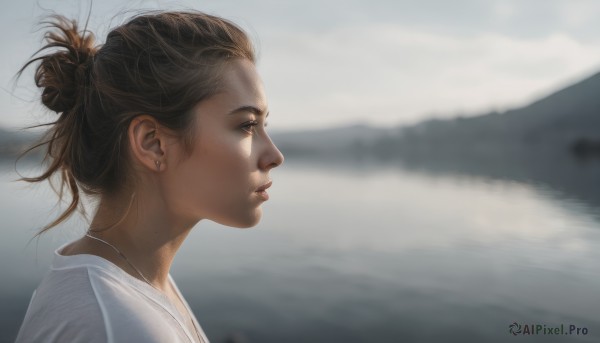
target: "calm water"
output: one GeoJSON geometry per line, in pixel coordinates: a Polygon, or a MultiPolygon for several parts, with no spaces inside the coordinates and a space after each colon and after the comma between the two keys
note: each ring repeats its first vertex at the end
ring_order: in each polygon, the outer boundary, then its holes
{"type": "MultiPolygon", "coordinates": [[[[591,342],[600,340],[600,206],[580,199],[594,199],[600,191],[597,184],[587,186],[592,197],[582,197],[539,183],[474,174],[439,172],[374,163],[348,163],[317,165],[288,158],[283,168],[272,172],[274,183],[270,191],[271,199],[264,204],[263,221],[251,230],[230,228],[206,221],[198,224],[176,257],[172,273],[212,343],[224,342],[233,332],[246,338],[246,342],[512,342],[591,342]],[[537,335],[513,337],[508,328],[513,322],[551,326],[572,325],[587,329],[587,335],[552,336],[537,335]]],[[[0,267],[4,276],[1,286],[1,333],[5,341],[13,340],[34,288],[48,268],[54,248],[82,234],[86,227],[83,219],[73,219],[38,241],[27,242],[35,230],[55,217],[55,198],[49,186],[30,188],[7,181],[16,178],[11,164],[0,166],[2,230],[0,267]]],[[[21,162],[18,169],[24,175],[38,175],[21,162]]]]}

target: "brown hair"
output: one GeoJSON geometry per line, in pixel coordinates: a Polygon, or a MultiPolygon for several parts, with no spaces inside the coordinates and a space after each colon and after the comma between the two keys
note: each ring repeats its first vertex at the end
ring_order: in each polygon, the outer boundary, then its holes
{"type": "Polygon", "coordinates": [[[79,31],[77,22],[56,14],[41,22],[49,28],[44,37],[47,43],[31,57],[46,49],[58,50],[29,60],[18,72],[18,76],[32,63],[40,61],[35,73],[35,84],[42,89],[41,100],[46,107],[60,115],[56,121],[26,128],[51,125],[41,140],[21,154],[19,158],[33,149],[47,144],[43,161],[49,160],[49,166],[42,175],[35,177],[23,177],[16,181],[39,182],[49,179],[55,173],[61,174],[59,200],[62,201],[63,187],[68,186],[72,194],[72,201],[65,212],[38,232],[37,236],[66,220],[80,205],[79,188],[87,195],[115,194],[121,187],[134,184],[128,148],[127,129],[131,120],[139,114],[149,114],[168,129],[173,130],[184,143],[185,153],[191,155],[195,134],[194,117],[191,111],[194,105],[218,92],[222,73],[228,62],[235,58],[245,58],[255,63],[254,48],[246,33],[236,25],[224,19],[193,10],[175,12],[147,11],[137,14],[126,23],[111,30],[103,45],[95,45],[94,34],[87,30],[79,31]]]}

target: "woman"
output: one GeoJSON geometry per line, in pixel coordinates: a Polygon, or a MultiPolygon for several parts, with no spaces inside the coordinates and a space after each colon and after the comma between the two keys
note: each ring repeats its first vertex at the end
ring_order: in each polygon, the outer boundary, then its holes
{"type": "Polygon", "coordinates": [[[56,173],[61,177],[60,189],[67,185],[73,196],[70,207],[56,220],[42,229],[38,235],[64,221],[80,206],[79,191],[98,198],[98,206],[86,235],[56,249],[51,269],[34,292],[16,342],[209,342],[169,272],[175,254],[192,228],[204,218],[229,226],[243,228],[255,226],[261,218],[261,204],[269,198],[265,190],[271,185],[269,170],[283,163],[284,158],[266,133],[267,102],[261,80],[256,72],[253,46],[245,33],[234,24],[221,18],[194,11],[176,12],[151,11],[138,14],[109,33],[103,46],[94,46],[94,36],[86,30],[78,31],[77,23],[58,15],[50,16],[44,49],[52,48],[54,52],[29,60],[18,73],[34,62],[39,61],[35,76],[36,85],[42,89],[41,102],[60,117],[50,127],[44,141],[28,150],[47,144],[48,169],[40,177],[20,179],[29,182],[48,180],[56,173]]]}

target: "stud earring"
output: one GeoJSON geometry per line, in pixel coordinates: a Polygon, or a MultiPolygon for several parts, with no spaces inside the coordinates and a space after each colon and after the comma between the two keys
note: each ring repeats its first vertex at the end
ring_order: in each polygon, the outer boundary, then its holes
{"type": "Polygon", "coordinates": [[[155,164],[157,168],[158,171],[160,171],[160,166],[161,162],[157,160],[155,160],[155,164]]]}

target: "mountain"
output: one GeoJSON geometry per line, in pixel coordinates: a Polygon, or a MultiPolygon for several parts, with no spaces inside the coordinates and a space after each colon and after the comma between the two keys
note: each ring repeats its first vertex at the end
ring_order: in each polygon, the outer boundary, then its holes
{"type": "Polygon", "coordinates": [[[428,120],[412,126],[401,128],[395,137],[381,139],[375,145],[375,149],[382,149],[388,153],[408,153],[412,151],[425,152],[474,152],[498,154],[524,150],[537,153],[561,153],[572,150],[579,143],[580,152],[590,148],[595,151],[600,140],[600,72],[586,79],[536,101],[524,107],[500,113],[494,112],[467,118],[462,117],[444,120],[438,119],[428,120]]]}
{"type": "MultiPolygon", "coordinates": [[[[42,134],[37,134],[29,132],[20,132],[3,128],[0,127],[0,159],[9,159],[17,156],[21,152],[28,148],[32,143],[40,138],[42,134]]],[[[39,153],[39,149],[35,149],[22,158],[38,157],[39,153]]]]}
{"type": "Polygon", "coordinates": [[[503,113],[493,112],[466,118],[460,117],[449,119],[431,119],[409,126],[400,126],[386,129],[376,128],[363,124],[357,124],[343,127],[314,130],[293,131],[272,133],[273,140],[284,154],[291,156],[335,157],[353,155],[374,155],[385,158],[408,156],[415,156],[436,158],[443,154],[445,158],[456,155],[477,155],[496,156],[510,154],[559,154],[572,153],[600,155],[600,72],[588,78],[536,101],[524,107],[510,110],[503,113]]]}
{"type": "Polygon", "coordinates": [[[300,155],[305,156],[327,156],[343,154],[353,151],[362,151],[381,139],[383,137],[389,137],[398,135],[398,128],[381,128],[373,127],[363,123],[354,123],[346,126],[292,131],[274,131],[270,133],[270,137],[277,146],[284,154],[296,156],[300,155]]]}

